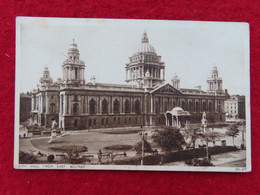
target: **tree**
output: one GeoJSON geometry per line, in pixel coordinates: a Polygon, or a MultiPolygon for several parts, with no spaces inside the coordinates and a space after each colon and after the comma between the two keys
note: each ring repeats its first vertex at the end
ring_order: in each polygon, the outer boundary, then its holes
{"type": "Polygon", "coordinates": [[[239,134],[238,126],[234,124],[232,125],[230,125],[227,129],[226,133],[225,134],[232,137],[233,139],[233,145],[235,146],[234,142],[234,138],[239,134]]]}
{"type": "MultiPolygon", "coordinates": [[[[152,152],[152,149],[150,143],[146,140],[144,140],[144,152],[152,152]]],[[[134,148],[137,153],[138,154],[142,153],[142,141],[138,142],[134,147],[134,148]]]]}
{"type": "Polygon", "coordinates": [[[189,129],[184,129],[185,133],[185,138],[186,142],[190,137],[190,141],[187,146],[191,147],[191,144],[193,148],[195,148],[195,144],[197,140],[197,139],[202,138],[204,138],[204,136],[202,132],[202,129],[200,128],[193,128],[195,129],[187,128],[189,129]]]}
{"type": "Polygon", "coordinates": [[[167,126],[162,130],[158,131],[160,130],[155,131],[152,137],[155,143],[157,143],[160,148],[164,151],[167,152],[171,152],[175,150],[181,150],[183,145],[186,144],[186,143],[182,135],[179,130],[179,129],[173,127],[169,127],[167,126]]]}
{"type": "Polygon", "coordinates": [[[209,131],[208,133],[207,131],[206,137],[208,138],[208,142],[212,142],[215,147],[215,145],[216,139],[222,136],[217,132],[209,131]]]}

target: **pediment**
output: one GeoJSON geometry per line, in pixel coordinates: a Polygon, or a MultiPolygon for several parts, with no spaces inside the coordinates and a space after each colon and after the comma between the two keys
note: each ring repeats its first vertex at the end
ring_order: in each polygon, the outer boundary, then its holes
{"type": "Polygon", "coordinates": [[[153,94],[168,94],[177,95],[181,95],[182,93],[178,90],[173,87],[173,86],[168,83],[166,84],[165,84],[161,86],[158,87],[152,91],[150,92],[153,94]]]}

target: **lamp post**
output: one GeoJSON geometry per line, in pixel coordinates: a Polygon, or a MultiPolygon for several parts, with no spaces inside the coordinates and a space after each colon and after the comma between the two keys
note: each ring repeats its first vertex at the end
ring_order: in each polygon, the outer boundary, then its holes
{"type": "Polygon", "coordinates": [[[242,147],[240,148],[244,149],[245,145],[245,144],[244,141],[245,143],[244,139],[245,127],[244,129],[245,125],[246,124],[242,124],[242,147]]]}
{"type": "Polygon", "coordinates": [[[208,143],[208,138],[206,134],[207,121],[206,117],[206,113],[204,110],[203,114],[201,122],[202,120],[202,126],[203,130],[206,140],[206,156],[207,160],[209,160],[209,156],[208,143]]]}
{"type": "Polygon", "coordinates": [[[142,142],[142,153],[141,166],[143,166],[144,152],[144,141],[147,137],[147,134],[144,130],[143,128],[141,133],[138,134],[141,136],[142,142]]]}

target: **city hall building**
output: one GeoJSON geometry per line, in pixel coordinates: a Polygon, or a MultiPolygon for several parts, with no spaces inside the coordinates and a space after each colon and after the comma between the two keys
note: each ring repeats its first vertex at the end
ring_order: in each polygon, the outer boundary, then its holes
{"type": "Polygon", "coordinates": [[[157,53],[155,49],[149,42],[146,32],[144,32],[141,43],[131,57],[125,67],[126,75],[126,85],[116,84],[96,83],[94,77],[92,82],[86,83],[85,78],[85,70],[86,66],[85,62],[80,59],[80,54],[77,45],[74,40],[69,49],[67,54],[67,58],[62,65],[62,78],[54,82],[50,76],[49,70],[45,66],[39,85],[38,89],[33,90],[32,96],[31,113],[33,122],[38,124],[47,128],[51,127],[52,120],[56,120],[60,128],[67,130],[136,126],[155,126],[166,125],[182,127],[188,122],[200,122],[202,117],[202,113],[206,112],[208,122],[215,122],[225,121],[224,102],[228,93],[222,90],[222,78],[219,77],[217,67],[213,67],[210,77],[204,80],[208,82],[208,91],[202,91],[201,88],[195,89],[186,89],[180,88],[180,81],[177,75],[173,76],[171,83],[165,83],[165,64],[157,53]]]}

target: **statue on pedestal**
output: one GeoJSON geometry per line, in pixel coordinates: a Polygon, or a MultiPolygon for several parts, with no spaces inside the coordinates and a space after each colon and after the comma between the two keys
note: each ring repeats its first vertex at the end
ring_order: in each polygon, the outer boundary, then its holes
{"type": "Polygon", "coordinates": [[[51,134],[51,139],[47,142],[49,143],[53,143],[53,142],[56,137],[56,131],[57,123],[55,119],[52,119],[51,134]]]}

